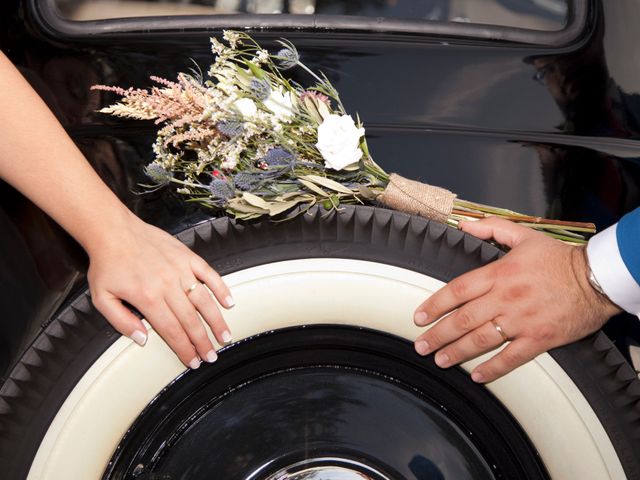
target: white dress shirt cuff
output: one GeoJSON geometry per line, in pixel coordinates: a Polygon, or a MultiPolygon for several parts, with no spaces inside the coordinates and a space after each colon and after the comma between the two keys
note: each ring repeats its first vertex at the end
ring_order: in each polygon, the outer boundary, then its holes
{"type": "Polygon", "coordinates": [[[591,238],[587,246],[587,253],[590,266],[594,276],[609,299],[621,308],[632,314],[640,317],[640,287],[628,270],[620,254],[616,234],[617,223],[591,238]]]}

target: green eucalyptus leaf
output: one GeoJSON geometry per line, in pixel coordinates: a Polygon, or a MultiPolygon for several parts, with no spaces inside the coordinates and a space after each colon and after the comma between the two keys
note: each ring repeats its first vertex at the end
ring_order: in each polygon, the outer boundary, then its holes
{"type": "Polygon", "coordinates": [[[308,199],[309,196],[310,195],[302,191],[296,191],[294,192],[289,192],[279,196],[274,199],[277,201],[281,201],[293,199],[293,198],[298,197],[308,199]]]}
{"type": "Polygon", "coordinates": [[[340,183],[331,179],[317,175],[306,175],[298,178],[305,180],[319,185],[337,192],[352,195],[354,194],[351,190],[340,183]]]}
{"type": "Polygon", "coordinates": [[[305,200],[301,199],[297,199],[288,201],[273,203],[270,209],[269,216],[275,216],[288,210],[294,207],[305,200]]]}
{"type": "Polygon", "coordinates": [[[253,63],[251,62],[247,62],[246,64],[249,69],[254,76],[259,79],[263,79],[265,76],[265,72],[259,67],[253,63]]]}
{"type": "Polygon", "coordinates": [[[269,208],[260,208],[255,206],[248,203],[242,198],[233,198],[227,202],[229,209],[242,213],[247,214],[254,214],[263,215],[269,213],[269,208]]]}
{"type": "Polygon", "coordinates": [[[253,206],[264,210],[269,211],[270,207],[271,207],[270,203],[255,195],[248,192],[243,192],[242,199],[248,203],[253,206]]]}
{"type": "Polygon", "coordinates": [[[329,197],[329,193],[328,193],[311,181],[306,180],[299,176],[298,181],[310,190],[319,195],[323,197],[329,197]]]}

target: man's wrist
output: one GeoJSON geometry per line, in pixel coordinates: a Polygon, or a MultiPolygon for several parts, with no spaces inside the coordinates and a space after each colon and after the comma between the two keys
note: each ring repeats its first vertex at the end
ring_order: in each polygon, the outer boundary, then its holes
{"type": "Polygon", "coordinates": [[[587,253],[586,248],[582,248],[583,253],[587,269],[587,277],[590,284],[593,289],[608,300],[611,301],[607,294],[603,289],[595,275],[591,267],[589,262],[589,258],[587,253]]]}
{"type": "Polygon", "coordinates": [[[586,247],[577,247],[579,254],[574,256],[574,266],[576,261],[581,264],[581,268],[574,267],[574,271],[579,276],[578,280],[586,294],[588,292],[592,295],[587,295],[596,300],[597,304],[603,307],[610,317],[623,311],[622,309],[611,300],[605,292],[592,271],[587,253],[586,247]]]}
{"type": "Polygon", "coordinates": [[[614,224],[592,237],[589,241],[586,249],[590,265],[598,282],[612,302],[633,315],[640,317],[640,285],[634,278],[622,255],[618,241],[618,224],[614,224]]]}

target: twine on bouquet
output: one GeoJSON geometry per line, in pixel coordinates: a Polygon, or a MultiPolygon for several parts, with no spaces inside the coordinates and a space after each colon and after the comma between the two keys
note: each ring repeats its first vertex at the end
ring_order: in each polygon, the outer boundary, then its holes
{"type": "Polygon", "coordinates": [[[405,178],[397,174],[389,174],[388,183],[384,189],[375,199],[385,206],[403,212],[417,215],[453,226],[457,226],[460,220],[476,220],[493,216],[497,216],[543,232],[550,236],[571,244],[585,244],[584,234],[591,234],[595,232],[595,226],[591,223],[563,221],[535,216],[526,215],[506,209],[499,208],[463,200],[449,190],[405,178]]]}
{"type": "Polygon", "coordinates": [[[385,190],[377,198],[383,205],[406,213],[419,215],[423,217],[446,223],[454,208],[454,201],[457,195],[443,188],[430,185],[405,178],[397,174],[393,173],[385,190]]]}

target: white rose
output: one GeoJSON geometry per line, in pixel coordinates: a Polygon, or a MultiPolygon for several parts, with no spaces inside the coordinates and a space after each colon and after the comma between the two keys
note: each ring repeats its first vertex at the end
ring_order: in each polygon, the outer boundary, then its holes
{"type": "Polygon", "coordinates": [[[286,121],[291,119],[294,114],[293,108],[293,100],[290,92],[285,90],[281,88],[272,90],[268,98],[263,102],[265,107],[269,110],[279,119],[286,121]]]}
{"type": "Polygon", "coordinates": [[[241,114],[243,118],[249,120],[254,119],[257,115],[258,111],[254,101],[248,98],[240,98],[233,103],[234,108],[241,114]]]}
{"type": "Polygon", "coordinates": [[[315,144],[325,161],[325,167],[336,170],[340,170],[351,165],[360,160],[363,154],[359,146],[359,141],[365,132],[364,128],[357,128],[351,116],[347,115],[342,115],[330,114],[324,118],[323,122],[318,128],[318,142],[315,144]]]}

